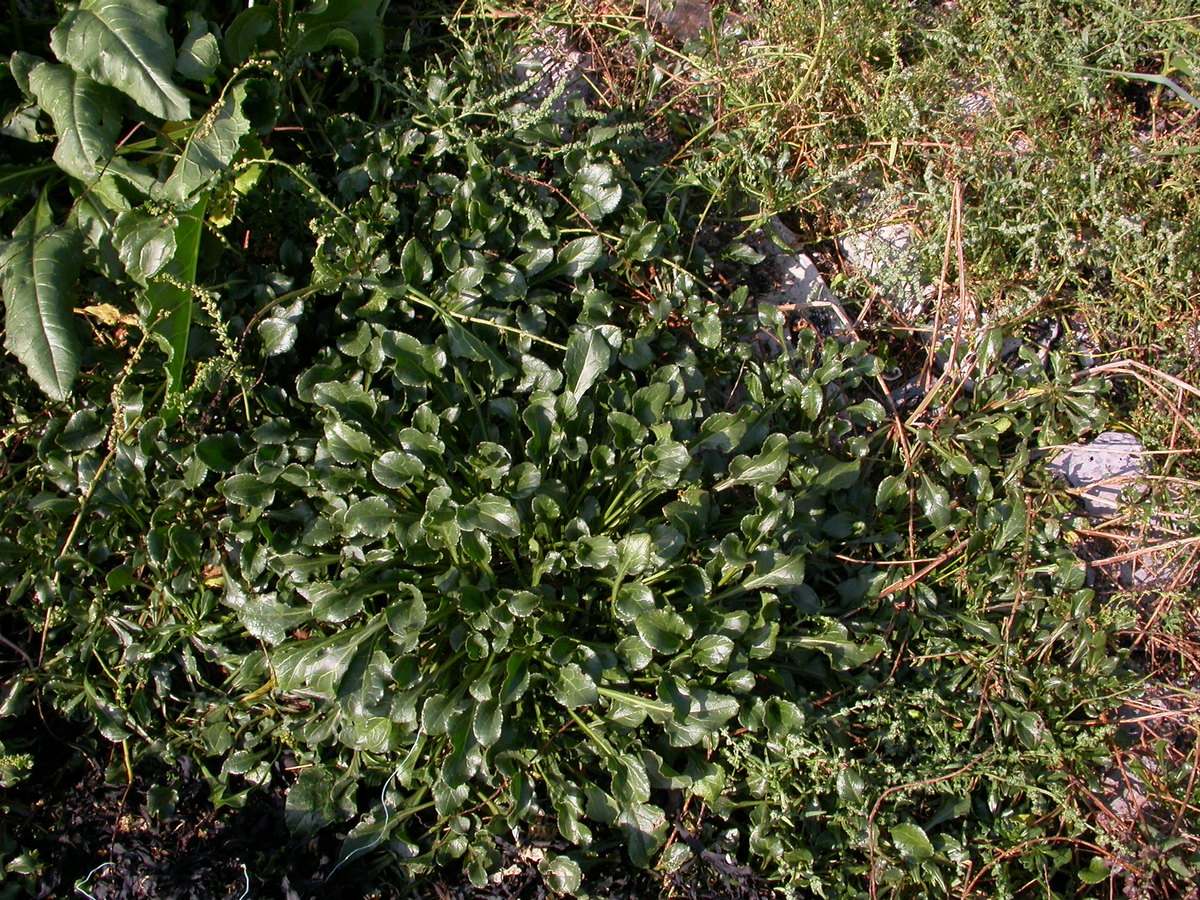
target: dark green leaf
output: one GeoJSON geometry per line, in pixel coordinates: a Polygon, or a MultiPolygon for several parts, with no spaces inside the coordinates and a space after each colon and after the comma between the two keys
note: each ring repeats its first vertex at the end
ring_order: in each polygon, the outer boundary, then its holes
{"type": "Polygon", "coordinates": [[[636,616],[634,623],[638,633],[648,646],[663,654],[675,654],[692,635],[692,627],[673,609],[647,609],[636,616]]]}
{"type": "Polygon", "coordinates": [[[611,166],[601,163],[592,163],[582,167],[573,179],[571,186],[572,197],[583,216],[597,221],[616,210],[622,197],[622,188],[616,180],[611,166]]]}
{"type": "Polygon", "coordinates": [[[949,525],[952,516],[949,493],[944,487],[935,483],[922,473],[917,488],[917,498],[923,510],[935,528],[941,529],[949,525]]]}
{"type": "Polygon", "coordinates": [[[610,366],[613,356],[612,349],[599,329],[593,328],[572,334],[568,342],[564,365],[567,381],[567,389],[578,401],[610,366]]]}
{"type": "Polygon", "coordinates": [[[180,47],[175,69],[186,78],[206,83],[210,82],[220,62],[220,48],[216,37],[211,31],[203,16],[195,12],[188,12],[187,17],[189,31],[180,47]]]}
{"type": "Polygon", "coordinates": [[[29,85],[40,106],[52,119],[59,139],[52,157],[62,170],[82,181],[90,182],[99,177],[106,163],[113,154],[121,119],[117,95],[108,88],[66,66],[41,64],[29,74],[29,85]]]}
{"type": "Polygon", "coordinates": [[[409,453],[402,451],[390,451],[381,455],[372,465],[372,474],[383,486],[393,489],[397,489],[407,484],[414,478],[424,473],[425,467],[421,460],[409,453]]]}
{"type": "Polygon", "coordinates": [[[503,537],[514,538],[520,535],[520,519],[514,507],[505,499],[493,494],[488,494],[461,507],[458,514],[458,524],[465,531],[477,529],[503,537]]]}
{"type": "Polygon", "coordinates": [[[576,664],[572,663],[558,669],[555,676],[555,698],[567,708],[576,708],[596,705],[599,698],[595,681],[576,664]]]}
{"type": "Polygon", "coordinates": [[[51,46],[58,59],[99,82],[116,88],[131,98],[149,113],[161,119],[182,121],[190,118],[190,105],[187,97],[170,78],[175,65],[174,45],[165,27],[166,10],[152,0],[81,0],[78,6],[65,14],[51,34],[51,46]]]}
{"type": "Polygon", "coordinates": [[[934,854],[934,848],[924,830],[915,824],[907,823],[901,823],[891,828],[891,837],[893,842],[905,857],[918,861],[929,860],[934,854]]]}
{"type": "Polygon", "coordinates": [[[198,121],[171,173],[162,188],[162,196],[175,203],[182,204],[221,175],[225,174],[238,152],[243,138],[250,132],[251,124],[241,109],[247,95],[247,85],[240,81],[227,91],[223,99],[198,121]]]}
{"type": "Polygon", "coordinates": [[[578,863],[569,857],[549,852],[538,864],[538,870],[547,885],[553,893],[569,896],[576,896],[582,880],[582,870],[578,863]]]}
{"type": "Polygon", "coordinates": [[[413,285],[423,284],[429,281],[433,276],[434,271],[433,262],[428,252],[419,240],[414,237],[407,241],[401,253],[401,270],[406,282],[413,285]]]}
{"type": "Polygon", "coordinates": [[[119,257],[130,277],[145,286],[151,278],[164,270],[174,257],[176,250],[176,232],[179,222],[174,215],[153,215],[137,210],[121,212],[117,217],[113,237],[119,257]]]}
{"type": "Polygon", "coordinates": [[[630,858],[634,865],[644,869],[651,865],[654,856],[665,841],[667,828],[665,815],[659,807],[647,803],[621,809],[615,823],[625,836],[630,858]]]}
{"type": "Polygon", "coordinates": [[[387,501],[379,497],[368,497],[353,504],[345,512],[345,532],[347,536],[362,534],[372,537],[382,537],[388,533],[396,520],[396,516],[387,501]]]}
{"type": "Polygon", "coordinates": [[[78,373],[80,362],[80,344],[75,329],[72,297],[82,262],[82,237],[73,229],[35,229],[33,224],[45,216],[39,205],[19,225],[12,241],[0,246],[0,283],[5,305],[5,347],[17,357],[40,388],[54,400],[65,400],[78,373]]]}
{"type": "Polygon", "coordinates": [[[483,747],[491,747],[499,740],[504,720],[503,710],[498,699],[492,699],[480,703],[476,706],[473,719],[473,731],[476,739],[483,747]]]}
{"type": "Polygon", "coordinates": [[[601,258],[603,251],[603,244],[600,237],[595,235],[576,239],[567,243],[558,253],[558,264],[564,273],[570,277],[577,277],[592,269],[601,258]]]}
{"type": "Polygon", "coordinates": [[[267,507],[274,501],[275,489],[269,484],[262,481],[257,475],[249,474],[238,474],[232,476],[224,481],[221,486],[221,492],[229,502],[243,506],[260,509],[267,507]]]}
{"type": "Polygon", "coordinates": [[[332,773],[322,766],[315,766],[301,770],[294,784],[288,789],[285,806],[285,817],[291,834],[302,836],[311,835],[338,819],[338,809],[334,791],[335,779],[332,773]]]}
{"type": "Polygon", "coordinates": [[[733,460],[729,469],[729,477],[716,486],[715,490],[723,490],[736,484],[773,484],[778,481],[786,470],[789,459],[788,440],[786,436],[781,434],[771,434],[764,443],[762,451],[754,457],[740,456],[733,460]]]}

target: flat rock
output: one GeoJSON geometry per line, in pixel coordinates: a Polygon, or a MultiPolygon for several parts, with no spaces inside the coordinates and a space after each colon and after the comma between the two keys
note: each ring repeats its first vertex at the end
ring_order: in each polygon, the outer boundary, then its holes
{"type": "Polygon", "coordinates": [[[1069,448],[1058,454],[1049,464],[1050,470],[1062,476],[1074,487],[1081,489],[1081,498],[1088,515],[1094,518],[1107,518],[1116,514],[1121,506],[1120,499],[1125,489],[1138,483],[1144,472],[1142,457],[1145,451],[1143,445],[1135,436],[1121,432],[1106,432],[1099,435],[1090,443],[1069,448]]]}
{"type": "Polygon", "coordinates": [[[696,39],[705,31],[713,29],[712,0],[646,0],[645,9],[648,17],[681,44],[696,39]]]}
{"type": "Polygon", "coordinates": [[[514,65],[515,75],[526,87],[516,100],[534,108],[549,102],[551,114],[558,119],[565,113],[568,103],[574,99],[588,100],[592,94],[592,87],[588,77],[592,67],[591,55],[570,49],[566,32],[558,29],[552,29],[541,35],[543,42],[536,46],[524,48],[514,65]]]}
{"type": "Polygon", "coordinates": [[[862,276],[872,281],[902,316],[912,322],[919,316],[924,304],[918,260],[915,247],[915,229],[909,223],[893,223],[851,233],[838,239],[839,248],[845,261],[862,276]]]}

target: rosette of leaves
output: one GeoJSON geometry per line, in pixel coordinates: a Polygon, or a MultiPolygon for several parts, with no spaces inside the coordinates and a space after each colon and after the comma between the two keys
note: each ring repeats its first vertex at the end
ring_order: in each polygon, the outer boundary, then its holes
{"type": "Polygon", "coordinates": [[[106,739],[161,756],[192,755],[208,774],[215,802],[232,804],[287,773],[289,823],[299,835],[353,822],[342,860],[380,846],[415,872],[458,859],[478,882],[499,866],[498,837],[556,834],[573,849],[545,861],[546,881],[567,894],[618,841],[638,865],[678,866],[708,847],[769,861],[793,887],[826,892],[961,886],[990,864],[994,882],[1084,868],[1072,852],[1025,861],[1011,848],[1087,832],[1063,785],[1088,776],[1104,751],[1090,720],[1117,691],[1107,628],[1063,535],[1066,507],[1033,463],[1039,446],[1071,439],[1102,421],[1096,386],[1027,352],[1017,369],[1001,359],[999,331],[974,346],[971,389],[948,384],[919,422],[893,422],[876,394],[881,362],[860,342],[825,339],[737,289],[712,289],[730,271],[697,240],[708,217],[734,216],[669,162],[675,149],[650,140],[636,117],[524,102],[520,89],[480,80],[481,62],[465,49],[458,60],[396,85],[390,72],[363,66],[360,77],[379,89],[380,116],[335,115],[321,125],[335,158],[268,182],[272,195],[256,222],[298,209],[274,272],[238,272],[269,295],[259,311],[233,310],[259,343],[236,361],[258,380],[238,410],[225,410],[218,387],[202,380],[178,421],[153,416],[154,361],[104,356],[106,377],[126,376],[114,409],[109,383],[97,377],[72,411],[19,417],[0,530],[0,575],[10,597],[6,615],[46,643],[30,673],[4,683],[8,698],[43,684],[61,711],[89,716],[106,739]],[[916,559],[937,565],[898,588],[916,559]]]}
{"type": "MultiPolygon", "coordinates": [[[[330,300],[293,305],[261,326],[271,382],[257,431],[208,439],[199,451],[225,478],[228,604],[264,649],[237,656],[234,685],[265,705],[304,768],[289,792],[290,821],[302,833],[359,813],[342,858],[383,842],[416,870],[459,857],[479,882],[500,862],[495,837],[548,819],[584,862],[617,834],[635,863],[680,864],[693,851],[674,837],[681,811],[696,803],[747,830],[755,853],[787,860],[793,877],[819,886],[799,847],[771,825],[776,797],[800,807],[792,792],[773,789],[752,760],[814,760],[829,782],[803,801],[818,817],[808,837],[846,852],[840,877],[860,881],[876,866],[853,835],[886,826],[875,851],[893,857],[890,883],[921,883],[944,864],[959,838],[925,837],[931,820],[898,803],[867,822],[857,767],[890,781],[926,777],[1016,728],[1032,748],[1047,721],[1018,690],[988,733],[919,725],[897,732],[886,710],[939,703],[955,720],[978,708],[998,632],[985,611],[989,579],[1029,576],[1029,588],[1070,602],[1030,603],[1012,618],[1042,652],[1103,680],[1112,673],[1103,631],[1072,618],[1092,600],[1049,512],[1038,533],[1019,489],[1034,441],[1061,439],[1099,421],[1095,384],[1076,385],[1068,369],[1002,372],[998,331],[979,348],[977,389],[949,399],[954,416],[916,436],[918,450],[906,465],[895,454],[883,405],[871,396],[881,364],[861,343],[820,340],[810,328],[791,336],[782,312],[704,287],[714,261],[693,242],[704,198],[664,163],[665,152],[617,120],[583,116],[564,133],[561,121],[469,96],[469,59],[400,95],[401,126],[377,129],[346,116],[327,128],[340,139],[339,214],[316,220],[315,277],[338,286],[330,300]],[[998,566],[959,593],[916,584],[916,612],[881,597],[890,570],[855,565],[855,554],[904,558],[908,531],[932,557],[963,539],[998,566]],[[892,655],[912,644],[937,655],[952,645],[979,665],[960,693],[930,684],[933,664],[895,672],[892,655]],[[878,709],[871,723],[888,750],[871,752],[855,730],[853,710],[878,709]],[[764,329],[787,351],[766,359],[753,338],[764,329]],[[386,786],[383,797],[359,795],[363,778],[386,786]],[[954,503],[965,491],[985,500],[978,509],[954,503]]],[[[238,753],[262,779],[272,752],[256,735],[238,753]]],[[[1097,746],[1065,719],[1060,725],[1089,762],[1097,746]]],[[[575,861],[554,869],[564,891],[578,881],[575,861]]],[[[1063,707],[1086,708],[1092,695],[1071,692],[1063,707]]],[[[1035,774],[1048,764],[1035,754],[1020,759],[1035,774]]],[[[960,782],[924,802],[941,805],[960,782]]]]}

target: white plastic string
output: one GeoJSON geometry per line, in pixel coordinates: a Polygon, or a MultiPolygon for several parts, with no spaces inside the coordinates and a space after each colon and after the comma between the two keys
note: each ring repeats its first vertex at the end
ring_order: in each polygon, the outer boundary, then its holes
{"type": "Polygon", "coordinates": [[[243,892],[236,900],[246,900],[250,890],[250,881],[245,863],[240,863],[245,885],[243,892]]]}
{"type": "Polygon", "coordinates": [[[84,889],[83,885],[90,881],[95,874],[109,867],[115,867],[116,864],[112,862],[106,862],[99,865],[92,870],[85,876],[74,884],[75,890],[90,900],[97,900],[93,895],[84,889]]]}
{"type": "Polygon", "coordinates": [[[398,770],[395,770],[385,782],[381,793],[380,800],[384,813],[383,825],[374,841],[353,851],[335,865],[325,880],[332,878],[339,868],[356,856],[379,845],[382,841],[390,820],[390,811],[387,804],[386,795],[388,789],[393,780],[397,777],[398,770]]]}
{"type": "MultiPolygon", "coordinates": [[[[99,872],[107,868],[114,867],[116,864],[112,862],[106,862],[97,866],[81,879],[76,882],[74,886],[77,891],[89,900],[96,900],[96,898],[83,887],[88,882],[99,872]]],[[[239,863],[244,880],[244,889],[241,895],[235,900],[245,900],[249,896],[250,886],[250,882],[247,869],[245,863],[239,863]]]]}

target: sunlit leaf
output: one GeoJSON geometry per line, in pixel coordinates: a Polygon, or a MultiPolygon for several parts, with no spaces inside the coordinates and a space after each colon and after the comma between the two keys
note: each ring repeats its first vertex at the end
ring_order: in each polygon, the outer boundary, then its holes
{"type": "Polygon", "coordinates": [[[51,48],[60,61],[104,84],[120,90],[152,115],[165,120],[185,120],[190,118],[190,104],[187,97],[174,83],[171,76],[175,66],[175,48],[165,27],[166,9],[151,0],[82,0],[77,7],[68,11],[51,33],[51,48]]]}
{"type": "Polygon", "coordinates": [[[65,400],[79,371],[81,347],[75,328],[72,299],[82,263],[82,237],[75,229],[38,226],[48,218],[48,209],[40,203],[19,224],[12,240],[0,246],[0,283],[5,305],[5,347],[17,357],[40,388],[53,400],[65,400]]]}

